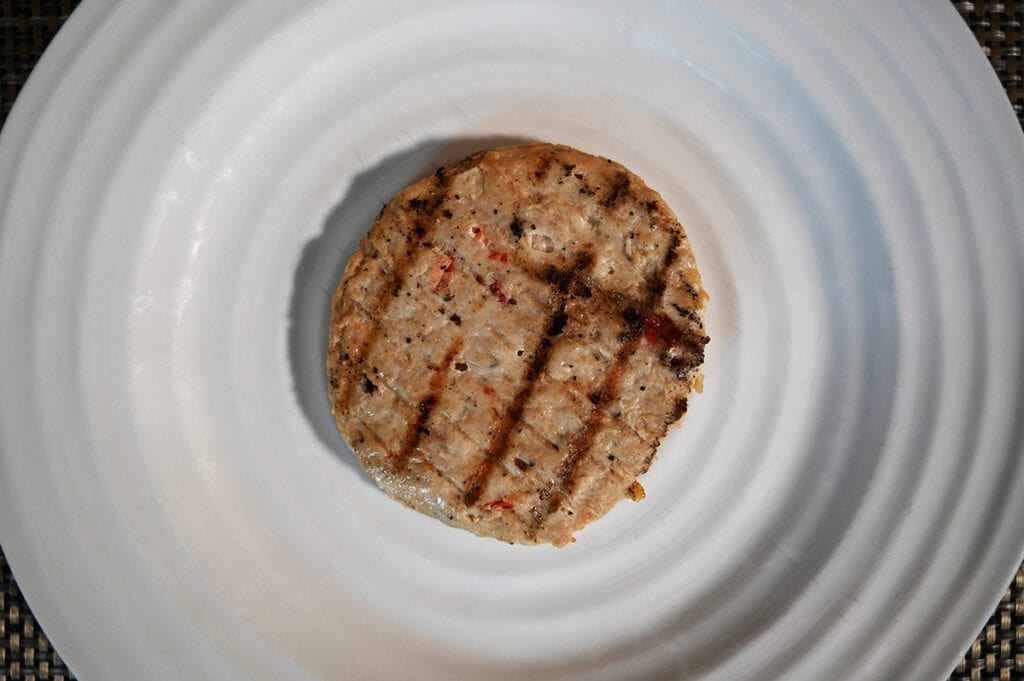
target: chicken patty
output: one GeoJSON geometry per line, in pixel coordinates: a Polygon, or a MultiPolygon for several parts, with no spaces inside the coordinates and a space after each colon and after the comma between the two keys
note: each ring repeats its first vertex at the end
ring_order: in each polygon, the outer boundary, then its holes
{"type": "Polygon", "coordinates": [[[394,499],[455,527],[508,542],[563,545],[574,540],[573,533],[610,510],[622,497],[643,498],[637,478],[647,471],[668,428],[683,417],[691,390],[699,390],[707,336],[704,323],[705,294],[684,229],[660,196],[621,164],[564,146],[539,143],[489,150],[442,169],[401,191],[388,202],[350,260],[333,298],[327,361],[330,399],[340,432],[365,471],[394,499]]]}

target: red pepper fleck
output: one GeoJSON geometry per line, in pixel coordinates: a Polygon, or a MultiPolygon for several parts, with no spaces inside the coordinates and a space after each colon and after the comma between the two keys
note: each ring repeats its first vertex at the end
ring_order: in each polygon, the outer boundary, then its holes
{"type": "Polygon", "coordinates": [[[495,294],[499,302],[500,303],[504,304],[507,302],[507,298],[502,291],[500,283],[497,281],[495,281],[490,284],[490,291],[495,294]]]}
{"type": "Polygon", "coordinates": [[[474,224],[471,229],[474,239],[481,241],[484,239],[484,233],[482,228],[474,224]]]}
{"type": "Polygon", "coordinates": [[[644,339],[653,344],[666,346],[674,343],[680,336],[680,331],[676,325],[666,316],[659,314],[653,314],[644,319],[643,333],[644,339]]]}
{"type": "Polygon", "coordinates": [[[495,501],[488,504],[488,508],[493,509],[509,509],[514,508],[515,504],[511,501],[506,499],[500,499],[495,501]]]}
{"type": "Polygon", "coordinates": [[[508,263],[508,256],[506,252],[498,252],[492,253],[489,257],[489,259],[494,260],[500,261],[502,263],[508,263]]]}

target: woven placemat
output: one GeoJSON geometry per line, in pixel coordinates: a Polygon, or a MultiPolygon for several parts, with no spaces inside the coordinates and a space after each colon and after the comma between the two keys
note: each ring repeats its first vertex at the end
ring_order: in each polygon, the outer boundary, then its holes
{"type": "MultiPolygon", "coordinates": [[[[6,118],[20,89],[48,43],[80,0],[0,0],[0,127],[6,118]]],[[[74,679],[36,622],[16,583],[0,547],[0,681],[68,681],[74,679]]],[[[952,675],[949,681],[1024,681],[1024,569],[1023,565],[990,619],[952,675]]],[[[1002,83],[1024,128],[1024,29],[1024,2],[974,2],[952,0],[973,31],[1002,83]]]]}

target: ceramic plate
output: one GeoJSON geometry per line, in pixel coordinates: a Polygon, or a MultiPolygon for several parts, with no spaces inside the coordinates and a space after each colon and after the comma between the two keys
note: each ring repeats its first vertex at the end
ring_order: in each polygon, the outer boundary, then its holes
{"type": "Polygon", "coordinates": [[[949,2],[419,2],[91,0],[76,11],[22,92],[0,144],[0,536],[15,573],[42,625],[80,679],[607,679],[794,680],[943,679],[990,612],[1021,558],[1024,536],[1022,293],[1024,289],[1024,138],[982,53],[949,2]],[[329,296],[349,255],[387,197],[411,181],[473,151],[521,140],[557,141],[621,161],[663,194],[688,229],[711,300],[705,387],[645,478],[646,501],[620,504],[565,548],[512,546],[453,530],[390,501],[355,465],[330,419],[323,371],[329,296]]]}

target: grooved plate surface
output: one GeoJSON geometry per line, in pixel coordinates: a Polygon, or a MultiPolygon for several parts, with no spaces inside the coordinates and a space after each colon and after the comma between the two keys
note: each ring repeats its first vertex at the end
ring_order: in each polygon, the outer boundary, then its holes
{"type": "MultiPolygon", "coordinates": [[[[1024,547],[1021,320],[1024,143],[1005,97],[1021,116],[1021,3],[819,4],[796,11],[786,3],[653,3],[643,13],[612,3],[441,3],[95,2],[80,8],[28,83],[0,138],[0,512],[4,578],[0,599],[0,679],[71,679],[20,592],[81,678],[409,678],[439,678],[919,679],[1002,680],[1024,677],[1024,580],[1020,573],[986,622],[1024,547]],[[649,497],[588,527],[568,549],[496,546],[437,525],[387,500],[352,464],[325,411],[322,363],[327,293],[382,200],[426,170],[480,148],[523,137],[555,139],[623,161],[665,196],[686,226],[712,299],[706,388],[644,482],[649,497]],[[959,10],[993,63],[988,65],[955,11],[959,10]]],[[[6,114],[43,48],[77,2],[0,2],[0,106],[6,114]]]]}

